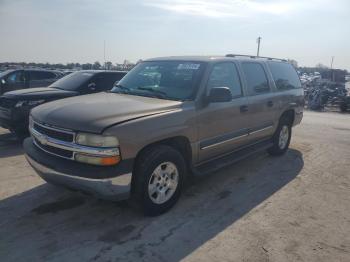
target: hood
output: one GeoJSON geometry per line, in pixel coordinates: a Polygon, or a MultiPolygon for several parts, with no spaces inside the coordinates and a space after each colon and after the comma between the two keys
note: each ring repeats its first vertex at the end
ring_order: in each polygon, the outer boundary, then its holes
{"type": "Polygon", "coordinates": [[[38,106],[32,110],[32,115],[35,120],[50,125],[77,131],[82,131],[96,133],[100,133],[109,126],[137,118],[178,109],[182,104],[182,102],[154,98],[112,93],[98,93],[96,94],[86,95],[69,98],[48,103],[38,106]]]}
{"type": "Polygon", "coordinates": [[[73,96],[78,94],[77,92],[64,90],[55,88],[48,87],[44,87],[42,88],[34,88],[24,89],[7,92],[2,96],[6,96],[4,97],[20,100],[29,100],[38,99],[53,98],[58,97],[56,98],[73,96]]]}

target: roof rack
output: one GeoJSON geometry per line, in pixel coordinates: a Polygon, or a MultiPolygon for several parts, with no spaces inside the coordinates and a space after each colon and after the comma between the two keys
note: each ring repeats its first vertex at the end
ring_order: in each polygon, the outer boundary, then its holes
{"type": "Polygon", "coordinates": [[[282,59],[269,57],[255,56],[249,55],[233,54],[227,54],[226,57],[245,57],[253,59],[260,59],[260,58],[269,60],[273,60],[287,62],[287,60],[286,59],[282,59]]]}

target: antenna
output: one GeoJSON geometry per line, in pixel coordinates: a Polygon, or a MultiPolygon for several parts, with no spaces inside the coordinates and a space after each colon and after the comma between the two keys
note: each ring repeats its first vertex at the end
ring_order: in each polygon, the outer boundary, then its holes
{"type": "Polygon", "coordinates": [[[260,43],[262,38],[259,36],[257,39],[258,46],[257,49],[257,57],[259,57],[260,47],[260,43]]]}

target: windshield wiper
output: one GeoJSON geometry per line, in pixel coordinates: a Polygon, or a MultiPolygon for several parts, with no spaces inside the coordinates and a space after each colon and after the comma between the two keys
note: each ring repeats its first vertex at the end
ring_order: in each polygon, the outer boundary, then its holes
{"type": "Polygon", "coordinates": [[[139,87],[136,89],[141,90],[149,91],[158,95],[159,97],[164,98],[168,98],[168,97],[167,93],[153,88],[151,87],[139,87]]]}
{"type": "Polygon", "coordinates": [[[113,88],[113,89],[116,88],[120,89],[118,90],[110,90],[110,92],[117,93],[127,94],[131,93],[129,92],[131,89],[122,85],[118,84],[119,85],[115,85],[113,88]]]}
{"type": "Polygon", "coordinates": [[[123,90],[130,91],[130,88],[126,87],[122,85],[118,84],[118,85],[113,86],[123,90]]]}

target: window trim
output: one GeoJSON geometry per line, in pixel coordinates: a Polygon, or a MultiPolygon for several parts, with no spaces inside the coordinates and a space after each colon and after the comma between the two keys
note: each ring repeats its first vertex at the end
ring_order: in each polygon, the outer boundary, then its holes
{"type": "Polygon", "coordinates": [[[241,74],[239,68],[235,62],[231,61],[221,61],[213,64],[212,65],[209,71],[208,76],[206,80],[205,87],[207,95],[209,95],[210,89],[212,89],[208,87],[209,80],[214,68],[216,65],[225,64],[233,64],[233,65],[236,70],[236,71],[239,81],[241,93],[241,95],[237,95],[233,96],[231,93],[232,97],[231,101],[235,99],[240,98],[245,96],[242,79],[241,74]]]}
{"type": "Polygon", "coordinates": [[[247,91],[247,95],[250,96],[265,95],[271,93],[275,92],[274,91],[272,87],[271,82],[266,70],[265,64],[257,61],[242,61],[240,67],[241,65],[242,74],[244,78],[246,91],[247,91]],[[243,66],[243,64],[258,64],[262,69],[264,73],[268,87],[268,92],[258,93],[257,94],[254,90],[254,93],[252,93],[248,85],[247,79],[243,66]]]}

